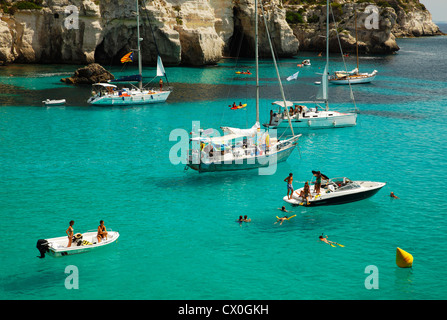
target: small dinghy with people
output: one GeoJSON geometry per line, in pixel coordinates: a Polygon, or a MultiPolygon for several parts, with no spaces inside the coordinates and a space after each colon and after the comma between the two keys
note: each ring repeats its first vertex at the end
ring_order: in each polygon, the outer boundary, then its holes
{"type": "Polygon", "coordinates": [[[40,258],[45,258],[45,253],[49,253],[52,257],[57,257],[88,252],[97,248],[106,246],[117,241],[119,237],[119,231],[107,231],[107,238],[103,238],[99,243],[97,236],[99,234],[95,231],[90,231],[82,234],[78,233],[74,235],[70,247],[67,247],[68,243],[68,237],[64,236],[55,238],[43,239],[39,239],[37,243],[37,248],[41,254],[40,258]]]}
{"type": "Polygon", "coordinates": [[[345,177],[338,178],[324,179],[320,182],[322,183],[318,194],[315,189],[315,184],[310,185],[307,198],[304,191],[304,187],[294,191],[290,199],[286,195],[283,200],[292,205],[296,206],[298,205],[309,206],[332,205],[353,202],[371,197],[377,193],[387,183],[368,181],[353,181],[345,177]]]}

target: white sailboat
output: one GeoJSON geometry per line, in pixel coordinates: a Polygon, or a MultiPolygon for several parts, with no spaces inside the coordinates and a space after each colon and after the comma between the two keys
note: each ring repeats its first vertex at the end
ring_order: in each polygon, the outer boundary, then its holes
{"type": "MultiPolygon", "coordinates": [[[[275,135],[276,131],[272,131],[260,132],[259,111],[259,70],[258,47],[258,1],[255,0],[255,50],[256,72],[256,122],[250,129],[243,129],[227,127],[220,127],[225,135],[217,137],[209,137],[203,134],[208,130],[199,133],[190,138],[190,150],[188,151],[187,166],[199,172],[227,171],[252,169],[266,167],[287,160],[297,144],[301,134],[295,135],[291,127],[292,137],[284,140],[279,140],[275,135]],[[196,147],[192,147],[195,143],[196,147]]],[[[284,103],[285,98],[267,26],[267,22],[265,24],[273,59],[275,66],[284,103]]]]}
{"type": "Polygon", "coordinates": [[[341,85],[358,84],[369,83],[374,80],[376,76],[378,71],[375,70],[371,73],[359,73],[359,55],[358,48],[357,25],[357,13],[355,13],[355,22],[356,44],[356,48],[357,68],[349,72],[345,71],[336,71],[333,75],[329,77],[329,82],[335,84],[341,85]]]}
{"type": "Polygon", "coordinates": [[[278,101],[271,103],[279,108],[276,113],[272,113],[269,123],[262,124],[265,128],[271,128],[290,133],[290,127],[299,132],[311,129],[338,128],[343,127],[356,126],[357,113],[345,113],[329,110],[328,94],[329,64],[329,0],[327,0],[326,43],[326,65],[322,77],[321,86],[315,101],[278,101]],[[291,123],[289,127],[289,108],[293,109],[293,114],[290,115],[291,123]],[[308,107],[309,103],[312,107],[308,107]]]}
{"type": "MultiPolygon", "coordinates": [[[[129,77],[126,79],[119,79],[125,81],[138,81],[138,87],[132,85],[132,88],[123,88],[119,89],[116,85],[100,83],[93,84],[92,96],[87,101],[89,104],[101,106],[117,106],[140,105],[165,102],[171,93],[171,89],[163,90],[161,85],[159,89],[147,89],[143,87],[142,78],[142,58],[140,42],[143,40],[140,36],[140,17],[138,0],[136,0],[137,39],[137,47],[136,51],[138,52],[138,63],[139,75],[129,77]]],[[[160,55],[157,59],[157,76],[160,77],[166,76],[160,55]]]]}

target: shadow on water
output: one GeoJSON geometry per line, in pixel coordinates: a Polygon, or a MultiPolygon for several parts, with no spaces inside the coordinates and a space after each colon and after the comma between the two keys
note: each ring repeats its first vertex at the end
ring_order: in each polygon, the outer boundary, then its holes
{"type": "Polygon", "coordinates": [[[394,273],[395,277],[395,287],[397,291],[401,294],[403,299],[405,299],[412,296],[414,292],[414,273],[412,268],[399,268],[397,266],[394,273]]]}
{"type": "MultiPolygon", "coordinates": [[[[8,279],[2,279],[4,291],[12,293],[17,293],[36,292],[43,289],[52,287],[59,286],[63,287],[66,276],[64,272],[49,270],[43,271],[39,271],[35,273],[21,273],[14,276],[9,276],[8,279]]],[[[48,257],[47,259],[52,259],[54,258],[48,257]]]]}
{"type": "Polygon", "coordinates": [[[398,119],[411,120],[424,119],[425,117],[421,116],[423,115],[407,112],[409,113],[403,112],[398,112],[379,110],[363,110],[359,111],[359,114],[364,115],[369,115],[388,118],[394,118],[398,119]]]}
{"type": "Polygon", "coordinates": [[[0,84],[0,105],[15,106],[36,106],[40,107],[43,106],[42,101],[49,99],[66,99],[67,101],[66,106],[87,106],[87,100],[91,94],[91,87],[87,85],[77,86],[69,86],[61,84],[61,87],[48,89],[36,90],[30,90],[11,85],[4,84],[0,84]]]}
{"type": "Polygon", "coordinates": [[[200,187],[213,186],[217,184],[230,185],[236,184],[242,182],[249,183],[254,180],[259,178],[257,169],[249,170],[234,171],[230,173],[226,172],[198,173],[189,168],[187,171],[172,177],[147,177],[147,183],[155,185],[157,188],[168,189],[175,185],[178,188],[183,188],[187,189],[193,187],[200,187]]]}

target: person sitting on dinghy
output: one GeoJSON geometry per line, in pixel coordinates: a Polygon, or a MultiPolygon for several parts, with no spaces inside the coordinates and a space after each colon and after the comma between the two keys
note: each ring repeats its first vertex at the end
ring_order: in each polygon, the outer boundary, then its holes
{"type": "Polygon", "coordinates": [[[98,243],[102,242],[101,241],[101,239],[105,238],[107,241],[108,232],[106,231],[106,227],[105,227],[103,219],[102,221],[101,219],[100,224],[98,227],[98,231],[97,235],[98,243]]]}

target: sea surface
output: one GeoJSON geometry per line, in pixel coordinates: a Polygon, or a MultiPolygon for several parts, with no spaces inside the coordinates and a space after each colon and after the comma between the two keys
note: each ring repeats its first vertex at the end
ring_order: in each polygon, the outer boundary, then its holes
{"type": "MultiPolygon", "coordinates": [[[[401,50],[395,55],[360,56],[360,71],[379,71],[374,83],[352,86],[359,114],[357,127],[304,132],[298,146],[286,162],[279,164],[273,175],[259,175],[258,170],[200,174],[170,162],[169,152],[178,141],[173,132],[191,132],[194,120],[204,129],[223,126],[251,127],[255,120],[255,76],[234,74],[239,70],[254,70],[254,60],[224,59],[217,66],[201,68],[167,67],[168,79],[174,90],[166,103],[123,108],[89,106],[86,101],[90,95],[90,86],[73,86],[59,82],[60,78],[72,75],[78,65],[11,65],[0,69],[0,299],[148,299],[177,300],[228,299],[320,300],[339,299],[445,299],[447,271],[446,221],[447,115],[447,36],[397,40],[401,50]],[[291,207],[282,200],[287,191],[284,180],[291,171],[294,175],[294,187],[298,188],[312,178],[311,170],[318,170],[331,177],[346,176],[354,180],[370,180],[388,183],[381,191],[369,199],[343,205],[319,207],[291,207]],[[90,253],[54,258],[38,259],[37,239],[64,236],[70,220],[75,220],[74,233],[96,229],[102,219],[107,228],[121,232],[118,242],[90,253]],[[414,256],[413,268],[401,269],[395,263],[397,246],[414,256]],[[281,225],[274,223],[283,204],[297,216],[281,225]],[[78,269],[77,289],[67,289],[68,267],[78,269]],[[41,100],[67,98],[67,105],[60,107],[44,107],[41,100]],[[317,240],[321,233],[344,246],[334,248],[317,240]],[[248,103],[247,109],[232,110],[227,107],[234,102],[248,103]],[[241,215],[247,215],[252,222],[240,224],[235,221],[241,215]],[[390,199],[391,190],[400,198],[390,199]]],[[[279,60],[279,68],[287,100],[309,100],[316,94],[325,58],[302,51],[297,58],[279,60]],[[296,65],[306,58],[310,58],[313,66],[300,68],[296,65]],[[298,80],[288,82],[284,79],[298,71],[298,80]]],[[[269,60],[262,59],[260,68],[261,92],[261,122],[268,120],[272,101],[281,99],[273,66],[269,60]]],[[[330,86],[330,108],[339,111],[353,110],[348,86],[330,86]]],[[[131,74],[134,67],[105,66],[116,75],[131,74]]],[[[335,55],[331,57],[331,70],[344,68],[342,59],[335,55]]],[[[147,67],[143,70],[149,82],[155,74],[155,68],[147,67]]],[[[346,59],[348,70],[355,68],[355,56],[346,59]]]]}

